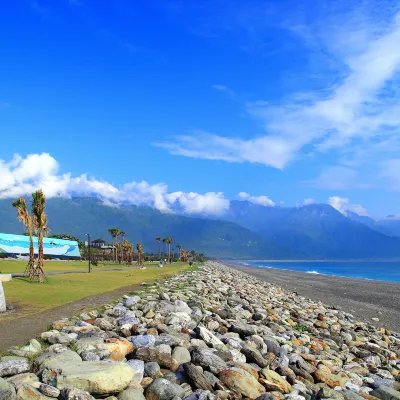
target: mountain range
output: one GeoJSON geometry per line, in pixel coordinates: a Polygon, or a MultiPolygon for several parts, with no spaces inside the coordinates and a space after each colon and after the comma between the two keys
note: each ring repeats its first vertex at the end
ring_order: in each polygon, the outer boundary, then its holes
{"type": "MultiPolygon", "coordinates": [[[[51,233],[66,233],[83,238],[83,232],[89,232],[92,239],[112,240],[107,230],[113,226],[127,232],[126,238],[135,243],[142,242],[146,251],[157,251],[155,237],[172,236],[176,244],[181,243],[183,248],[194,249],[210,257],[252,259],[353,259],[400,258],[400,220],[393,218],[378,221],[351,212],[345,216],[328,204],[313,204],[300,207],[267,207],[244,201],[232,201],[228,212],[218,219],[164,213],[147,206],[128,205],[112,206],[106,205],[96,198],[54,198],[47,201],[47,209],[51,233]]],[[[11,233],[21,233],[24,229],[19,221],[9,199],[2,199],[0,203],[0,232],[11,233]]]]}

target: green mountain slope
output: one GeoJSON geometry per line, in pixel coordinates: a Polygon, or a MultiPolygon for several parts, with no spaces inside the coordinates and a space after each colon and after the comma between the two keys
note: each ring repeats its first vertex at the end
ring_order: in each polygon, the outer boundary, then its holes
{"type": "MultiPolygon", "coordinates": [[[[159,212],[153,208],[140,206],[128,206],[112,207],[103,205],[97,198],[85,198],[71,199],[57,198],[48,200],[47,209],[51,233],[68,233],[75,236],[85,238],[81,233],[90,232],[92,240],[100,238],[111,241],[107,228],[116,227],[127,232],[126,238],[135,243],[142,242],[146,251],[156,251],[157,245],[155,237],[173,236],[175,243],[181,243],[183,248],[194,249],[210,257],[229,258],[276,258],[280,259],[305,258],[304,254],[278,245],[243,227],[231,222],[198,218],[193,218],[159,212]]],[[[16,213],[12,206],[10,200],[0,200],[0,232],[11,233],[19,233],[23,231],[22,224],[16,220],[16,213]]]]}

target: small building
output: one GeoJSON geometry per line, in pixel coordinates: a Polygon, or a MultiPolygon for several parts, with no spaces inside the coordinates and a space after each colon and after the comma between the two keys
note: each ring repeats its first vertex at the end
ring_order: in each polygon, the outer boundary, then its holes
{"type": "MultiPolygon", "coordinates": [[[[43,247],[44,255],[55,258],[66,259],[77,259],[81,257],[79,247],[77,241],[66,240],[53,238],[49,238],[45,237],[43,241],[43,247]]],[[[0,233],[0,253],[13,257],[14,256],[29,256],[29,249],[30,243],[29,236],[12,234],[0,233]]],[[[38,239],[34,235],[33,239],[35,255],[37,255],[38,251],[38,239]]]]}
{"type": "MultiPolygon", "coordinates": [[[[91,242],[91,247],[95,248],[104,249],[113,249],[115,245],[111,244],[110,244],[105,241],[101,239],[97,239],[92,241],[91,242]]],[[[85,243],[86,247],[88,244],[87,240],[85,243]]]]}

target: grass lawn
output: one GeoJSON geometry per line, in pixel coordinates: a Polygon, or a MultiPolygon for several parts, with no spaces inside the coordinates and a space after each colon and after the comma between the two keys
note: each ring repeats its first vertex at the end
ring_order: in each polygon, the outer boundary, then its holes
{"type": "MultiPolygon", "coordinates": [[[[59,261],[45,260],[45,267],[44,265],[45,272],[68,271],[78,270],[82,270],[87,271],[88,267],[88,261],[59,261]]],[[[24,272],[28,262],[27,260],[0,260],[0,273],[22,273],[24,272]]],[[[125,264],[121,264],[113,262],[99,262],[97,267],[92,265],[92,269],[96,271],[99,270],[103,270],[107,268],[124,267],[130,267],[125,264]]],[[[145,265],[158,265],[158,262],[146,262],[145,265]]],[[[183,263],[175,263],[172,265],[183,265],[183,263]]],[[[135,262],[133,266],[136,266],[135,262]]]]}
{"type": "MultiPolygon", "coordinates": [[[[7,303],[16,306],[17,311],[5,316],[0,317],[0,322],[5,319],[16,318],[42,311],[78,300],[87,296],[109,292],[121,287],[150,282],[168,276],[179,273],[180,271],[193,269],[187,264],[180,263],[162,268],[148,268],[145,270],[136,269],[119,271],[109,271],[105,270],[101,272],[89,274],[82,274],[48,275],[48,282],[41,284],[37,282],[31,282],[25,278],[16,278],[9,282],[3,283],[7,303]]],[[[45,264],[47,270],[49,270],[48,266],[53,263],[49,262],[45,264]]]]}

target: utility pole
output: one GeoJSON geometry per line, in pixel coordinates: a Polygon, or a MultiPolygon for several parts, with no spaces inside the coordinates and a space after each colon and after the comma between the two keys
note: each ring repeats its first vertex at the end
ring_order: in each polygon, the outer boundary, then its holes
{"type": "Polygon", "coordinates": [[[90,234],[88,233],[83,233],[84,236],[85,234],[88,238],[88,273],[92,272],[91,271],[91,247],[90,234]]]}

